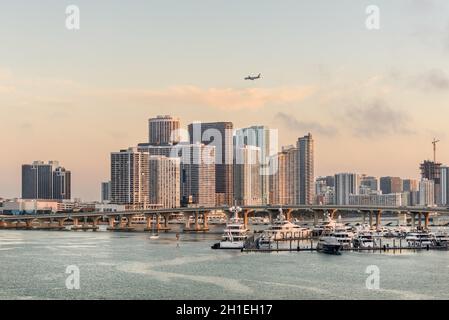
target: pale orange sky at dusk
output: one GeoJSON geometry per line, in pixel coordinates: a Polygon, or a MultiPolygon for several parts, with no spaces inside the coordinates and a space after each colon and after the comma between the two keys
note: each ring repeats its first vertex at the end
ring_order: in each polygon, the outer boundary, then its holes
{"type": "MultiPolygon", "coordinates": [[[[333,4],[327,10],[321,2],[305,5],[312,15],[305,17],[300,4],[288,1],[273,12],[269,1],[255,13],[246,4],[238,16],[223,2],[216,6],[204,4],[203,10],[214,17],[214,22],[195,9],[177,12],[174,26],[159,18],[155,8],[147,17],[137,5],[126,8],[126,15],[136,19],[120,18],[121,5],[107,13],[115,18],[107,19],[96,5],[81,1],[82,29],[75,34],[64,29],[64,11],[61,4],[50,8],[43,18],[28,13],[13,37],[5,32],[18,24],[13,17],[21,11],[12,4],[10,10],[0,12],[0,36],[7,50],[0,51],[0,96],[1,124],[0,197],[20,197],[21,164],[39,160],[57,160],[72,172],[72,195],[87,200],[99,200],[100,182],[109,179],[109,153],[147,141],[147,119],[160,114],[180,117],[183,127],[194,121],[233,121],[236,128],[254,125],[265,125],[279,130],[280,145],[294,144],[298,137],[310,132],[314,135],[316,176],[345,172],[365,173],[377,176],[389,175],[418,178],[420,161],[432,157],[432,138],[439,137],[438,160],[449,165],[449,130],[447,126],[449,89],[449,32],[448,5],[442,1],[432,1],[423,9],[413,1],[402,0],[392,4],[387,1],[378,1],[383,14],[379,31],[366,31],[364,5],[346,1],[340,7],[333,4]],[[261,72],[263,79],[253,82],[244,81],[243,77],[261,72]],[[190,24],[183,20],[183,13],[197,22],[190,24]],[[419,12],[432,12],[433,19],[419,12]]],[[[159,3],[160,16],[166,14],[165,4],[159,3]]]]}

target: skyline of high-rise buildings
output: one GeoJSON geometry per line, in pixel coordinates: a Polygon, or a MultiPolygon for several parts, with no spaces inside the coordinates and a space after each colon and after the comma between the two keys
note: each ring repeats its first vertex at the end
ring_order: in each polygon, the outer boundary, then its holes
{"type": "MultiPolygon", "coordinates": [[[[129,205],[140,208],[159,207],[170,208],[180,206],[216,206],[238,204],[242,205],[285,204],[301,205],[310,204],[335,204],[342,205],[371,202],[375,203],[440,204],[447,205],[449,192],[448,183],[448,168],[428,160],[420,164],[422,180],[388,176],[378,177],[354,173],[338,173],[333,176],[315,178],[314,140],[311,133],[298,138],[295,145],[283,146],[281,151],[277,152],[277,136],[265,125],[256,125],[234,130],[233,122],[196,122],[187,125],[187,130],[183,129],[179,118],[168,115],[152,117],[148,121],[148,141],[111,154],[110,182],[101,183],[101,201],[129,205]],[[429,194],[435,198],[430,202],[429,194]]],[[[59,166],[59,162],[52,161],[48,163],[38,162],[22,166],[22,198],[66,200],[71,199],[71,172],[59,166]]]]}

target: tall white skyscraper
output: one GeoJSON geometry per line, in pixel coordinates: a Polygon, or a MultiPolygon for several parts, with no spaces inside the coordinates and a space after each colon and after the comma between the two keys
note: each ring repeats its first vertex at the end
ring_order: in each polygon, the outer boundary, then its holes
{"type": "Polygon", "coordinates": [[[169,158],[162,156],[149,156],[149,184],[150,204],[162,205],[162,208],[175,208],[180,207],[180,177],[181,167],[180,158],[169,158]]]}
{"type": "Polygon", "coordinates": [[[297,181],[298,175],[298,153],[296,148],[292,146],[285,146],[278,154],[272,157],[272,162],[276,169],[274,174],[270,175],[270,204],[291,205],[296,204],[299,197],[297,190],[298,185],[297,181]]]}
{"type": "Polygon", "coordinates": [[[130,148],[128,149],[111,153],[111,202],[117,204],[124,204],[129,205],[134,208],[147,208],[149,204],[149,168],[148,153],[140,152],[135,148],[130,148]]]}
{"type": "Polygon", "coordinates": [[[258,126],[253,126],[236,130],[235,137],[235,143],[234,143],[236,150],[247,145],[259,147],[260,149],[259,157],[260,171],[261,200],[262,204],[267,204],[271,202],[269,198],[270,192],[270,188],[269,184],[270,178],[270,160],[277,152],[277,131],[271,130],[266,126],[260,125],[258,126]]]}
{"type": "Polygon", "coordinates": [[[262,204],[261,189],[261,180],[259,158],[260,148],[248,145],[236,150],[236,163],[234,169],[234,196],[238,205],[258,205],[262,204]]]}
{"type": "Polygon", "coordinates": [[[335,201],[334,201],[336,205],[348,205],[350,202],[350,197],[348,197],[352,194],[358,194],[359,186],[359,178],[358,174],[352,173],[340,173],[335,175],[335,201]]]}
{"type": "Polygon", "coordinates": [[[435,204],[435,185],[434,180],[430,180],[426,178],[422,178],[419,184],[419,205],[424,206],[431,206],[435,204]]]}

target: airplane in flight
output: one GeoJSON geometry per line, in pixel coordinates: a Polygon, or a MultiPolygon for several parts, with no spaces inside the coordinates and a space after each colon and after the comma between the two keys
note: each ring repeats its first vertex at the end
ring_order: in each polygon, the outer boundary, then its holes
{"type": "Polygon", "coordinates": [[[246,80],[256,80],[261,78],[261,74],[259,72],[258,76],[249,76],[243,79],[246,80]]]}

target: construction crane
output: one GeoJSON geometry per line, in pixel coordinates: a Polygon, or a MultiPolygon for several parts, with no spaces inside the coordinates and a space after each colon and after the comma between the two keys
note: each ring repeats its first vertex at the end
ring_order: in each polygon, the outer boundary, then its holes
{"type": "Polygon", "coordinates": [[[436,138],[435,137],[433,141],[432,142],[433,146],[433,150],[434,160],[433,158],[435,165],[436,163],[436,146],[439,141],[440,143],[440,140],[436,140],[436,138]]]}

